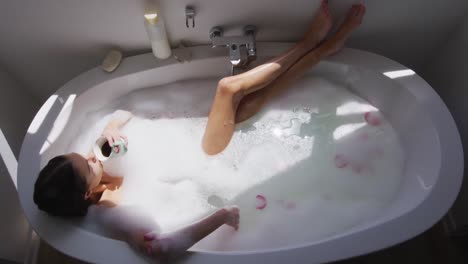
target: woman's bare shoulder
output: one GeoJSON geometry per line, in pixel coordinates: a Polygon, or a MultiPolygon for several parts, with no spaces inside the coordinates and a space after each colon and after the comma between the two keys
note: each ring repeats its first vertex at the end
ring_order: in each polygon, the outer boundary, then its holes
{"type": "Polygon", "coordinates": [[[92,205],[88,208],[87,218],[101,217],[106,214],[109,213],[115,210],[108,210],[111,209],[117,208],[117,204],[112,201],[108,200],[101,200],[97,203],[92,205]]]}
{"type": "Polygon", "coordinates": [[[103,192],[99,201],[97,204],[98,206],[102,206],[110,208],[112,208],[119,204],[122,198],[122,193],[120,187],[119,189],[111,190],[106,190],[103,192]]]}

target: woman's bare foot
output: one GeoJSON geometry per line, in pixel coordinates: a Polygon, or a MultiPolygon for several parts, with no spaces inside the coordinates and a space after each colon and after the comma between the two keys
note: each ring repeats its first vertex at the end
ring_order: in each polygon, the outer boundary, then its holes
{"type": "Polygon", "coordinates": [[[332,24],[332,20],[328,5],[328,0],[322,0],[319,8],[316,13],[309,29],[305,34],[303,39],[303,43],[310,49],[312,49],[318,45],[325,37],[331,28],[332,24]]]}
{"type": "Polygon", "coordinates": [[[240,219],[239,212],[239,208],[236,206],[228,206],[223,208],[224,209],[226,213],[226,217],[225,224],[230,226],[237,230],[239,226],[239,217],[240,219]]]}
{"type": "MultiPolygon", "coordinates": [[[[343,48],[345,42],[354,30],[356,28],[361,24],[365,11],[365,6],[361,4],[351,6],[346,19],[337,33],[318,47],[316,54],[320,54],[320,57],[327,57],[339,51],[343,48]]],[[[236,123],[242,122],[248,119],[258,112],[261,108],[270,98],[275,96],[278,92],[267,87],[263,89],[250,94],[242,98],[237,109],[236,116],[236,123]]],[[[311,44],[319,39],[318,36],[323,38],[326,34],[331,26],[331,18],[328,13],[325,20],[326,10],[328,10],[327,2],[323,0],[320,11],[314,19],[313,25],[305,37],[311,44]],[[324,29],[316,28],[319,24],[323,25],[324,29]],[[323,23],[330,23],[324,26],[323,23]]]]}
{"type": "Polygon", "coordinates": [[[336,33],[329,39],[324,42],[318,49],[320,55],[326,57],[335,54],[343,48],[345,42],[349,37],[354,30],[362,23],[362,20],[366,10],[365,6],[362,4],[357,4],[352,6],[348,12],[347,17],[341,26],[337,33],[336,33]]]}

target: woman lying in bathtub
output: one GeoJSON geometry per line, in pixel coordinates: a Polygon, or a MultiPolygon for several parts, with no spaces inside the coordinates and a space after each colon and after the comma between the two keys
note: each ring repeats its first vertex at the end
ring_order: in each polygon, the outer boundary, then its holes
{"type": "MultiPolygon", "coordinates": [[[[146,254],[155,258],[167,258],[183,252],[225,223],[237,230],[239,223],[239,209],[235,207],[225,207],[191,225],[170,233],[160,233],[156,222],[136,208],[117,206],[116,191],[122,182],[121,178],[109,176],[103,170],[102,165],[93,154],[86,157],[74,153],[54,157],[41,171],[35,185],[34,200],[40,209],[53,215],[66,217],[85,216],[95,218],[103,229],[110,230],[115,238],[126,241],[135,248],[146,254]]],[[[242,122],[256,113],[265,102],[282,91],[294,80],[322,59],[339,51],[352,32],[361,22],[366,8],[362,5],[354,5],[349,11],[345,21],[334,35],[327,39],[324,39],[333,24],[328,8],[328,1],[324,0],[304,38],[292,48],[280,56],[247,72],[234,76],[227,77],[220,80],[210,113],[202,144],[203,150],[210,155],[218,154],[227,146],[233,134],[235,123],[242,122]]],[[[120,111],[102,132],[111,146],[115,140],[126,137],[118,130],[132,117],[130,113],[120,111]]]]}

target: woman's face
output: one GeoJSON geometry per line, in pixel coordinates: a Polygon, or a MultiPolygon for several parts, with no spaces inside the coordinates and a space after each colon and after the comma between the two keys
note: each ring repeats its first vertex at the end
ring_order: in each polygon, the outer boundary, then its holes
{"type": "Polygon", "coordinates": [[[103,172],[103,167],[101,162],[92,154],[86,157],[76,153],[71,153],[66,155],[67,158],[69,158],[73,165],[73,166],[78,172],[86,181],[88,185],[88,191],[92,190],[99,185],[102,178],[103,172]]]}

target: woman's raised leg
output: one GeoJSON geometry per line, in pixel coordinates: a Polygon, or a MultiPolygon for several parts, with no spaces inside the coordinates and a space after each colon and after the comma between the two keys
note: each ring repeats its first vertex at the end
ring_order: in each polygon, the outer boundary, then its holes
{"type": "Polygon", "coordinates": [[[360,25],[365,12],[365,6],[361,5],[353,5],[349,11],[346,19],[336,34],[332,36],[320,46],[306,54],[284,73],[263,89],[246,95],[240,102],[238,106],[235,119],[237,123],[243,122],[251,117],[260,110],[264,103],[282,91],[287,89],[290,84],[312,66],[316,64],[322,59],[334,54],[340,50],[341,50],[345,42],[356,27],[360,25]]]}
{"type": "MultiPolygon", "coordinates": [[[[291,78],[304,72],[306,68],[317,63],[322,57],[336,49],[337,44],[343,42],[348,37],[352,30],[345,26],[331,39],[321,45],[318,49],[311,51],[316,45],[322,41],[331,26],[331,20],[328,9],[327,1],[323,1],[320,9],[315,17],[311,27],[304,39],[291,49],[284,54],[243,74],[224,78],[219,82],[216,95],[210,112],[208,122],[202,142],[202,147],[206,153],[212,155],[221,152],[228,144],[233,134],[237,109],[242,99],[245,96],[254,92],[267,86],[271,86],[272,82],[279,83],[275,80],[287,72],[291,73],[281,80],[280,85],[276,84],[274,85],[281,88],[290,82],[285,79],[291,78]],[[288,70],[294,67],[296,69],[292,71],[288,70]]],[[[277,87],[274,91],[279,90],[277,87]]]]}
{"type": "Polygon", "coordinates": [[[310,50],[319,44],[330,30],[332,23],[327,0],[323,0],[319,9],[312,22],[310,29],[305,35],[304,39],[288,51],[276,58],[245,73],[224,78],[219,81],[216,94],[210,112],[208,122],[202,142],[202,147],[206,153],[212,155],[221,152],[228,144],[232,136],[234,129],[236,109],[241,99],[246,95],[262,88],[266,86],[283,73],[295,62],[310,50]]]}

